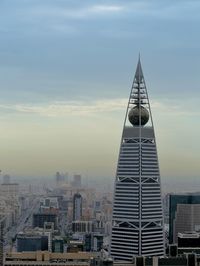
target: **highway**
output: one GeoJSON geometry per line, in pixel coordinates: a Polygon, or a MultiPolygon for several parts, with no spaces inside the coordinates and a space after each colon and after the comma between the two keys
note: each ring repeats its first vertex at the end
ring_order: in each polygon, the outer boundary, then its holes
{"type": "Polygon", "coordinates": [[[4,251],[6,252],[10,251],[14,248],[15,249],[16,244],[15,246],[16,235],[26,227],[30,227],[32,224],[32,214],[38,211],[39,209],[40,202],[40,198],[39,197],[35,197],[37,198],[34,198],[26,212],[22,213],[22,215],[18,220],[17,224],[11,227],[4,235],[4,251]]]}

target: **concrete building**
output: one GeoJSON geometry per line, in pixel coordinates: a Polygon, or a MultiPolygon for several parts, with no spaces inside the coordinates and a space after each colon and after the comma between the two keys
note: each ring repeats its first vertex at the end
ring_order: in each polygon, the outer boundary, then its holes
{"type": "Polygon", "coordinates": [[[95,256],[91,253],[82,252],[76,253],[52,253],[47,251],[45,252],[37,251],[39,252],[31,252],[11,253],[7,253],[5,259],[4,265],[10,266],[21,265],[31,265],[38,266],[45,265],[43,266],[49,265],[53,266],[57,265],[64,266],[68,265],[79,266],[90,266],[91,259],[95,256]]]}
{"type": "Polygon", "coordinates": [[[169,219],[169,243],[177,243],[178,237],[178,233],[182,233],[190,231],[191,232],[200,230],[200,194],[193,193],[190,193],[186,194],[171,194],[170,197],[169,219]]]}
{"type": "Polygon", "coordinates": [[[94,221],[73,221],[72,224],[72,231],[75,233],[87,233],[94,232],[95,225],[94,221]]]}
{"type": "Polygon", "coordinates": [[[150,258],[140,257],[133,258],[132,262],[120,261],[114,261],[109,258],[103,257],[98,253],[79,252],[77,253],[61,253],[39,252],[24,252],[20,253],[7,253],[5,257],[4,266],[26,266],[30,265],[39,266],[49,266],[47,265],[56,266],[58,265],[63,266],[167,266],[171,265],[182,266],[199,266],[200,264],[199,258],[194,254],[187,254],[177,257],[167,257],[163,258],[155,257],[150,258]]]}
{"type": "Polygon", "coordinates": [[[7,253],[5,258],[4,265],[11,266],[26,266],[30,265],[39,266],[45,266],[49,265],[54,266],[58,265],[63,266],[138,266],[140,265],[136,265],[135,261],[130,263],[126,262],[113,262],[113,260],[109,258],[103,258],[100,253],[85,252],[69,253],[60,253],[40,252],[23,252],[19,253],[7,253]]]}
{"type": "Polygon", "coordinates": [[[45,197],[40,200],[40,213],[49,214],[54,214],[58,215],[59,211],[59,206],[58,197],[45,197]]]}
{"type": "Polygon", "coordinates": [[[52,197],[48,197],[42,198],[40,200],[40,207],[45,207],[50,208],[50,207],[58,209],[59,207],[58,197],[50,196],[52,197]]]}
{"type": "Polygon", "coordinates": [[[116,176],[112,220],[112,230],[110,255],[116,260],[124,260],[131,261],[134,256],[159,256],[164,255],[164,246],[163,213],[161,195],[159,166],[157,152],[154,130],[149,101],[141,64],[139,59],[136,71],[127,108],[122,136],[116,176]]]}

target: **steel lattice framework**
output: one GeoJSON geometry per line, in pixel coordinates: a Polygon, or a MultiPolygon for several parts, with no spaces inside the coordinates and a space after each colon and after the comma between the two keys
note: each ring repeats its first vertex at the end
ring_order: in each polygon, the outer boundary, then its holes
{"type": "Polygon", "coordinates": [[[162,206],[160,177],[158,160],[152,116],[144,78],[140,61],[139,59],[129,99],[125,119],[122,136],[117,169],[115,184],[114,202],[113,204],[112,229],[110,255],[116,260],[132,260],[133,256],[160,256],[164,255],[163,211],[162,206]],[[130,111],[138,107],[137,125],[131,125],[129,116],[130,111]],[[149,115],[147,124],[143,123],[145,116],[144,111],[149,115]]]}

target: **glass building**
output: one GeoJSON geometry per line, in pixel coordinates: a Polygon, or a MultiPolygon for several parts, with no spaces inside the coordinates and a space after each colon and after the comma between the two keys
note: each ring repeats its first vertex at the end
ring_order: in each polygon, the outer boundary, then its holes
{"type": "Polygon", "coordinates": [[[200,194],[194,193],[189,193],[187,194],[171,194],[169,200],[169,242],[170,244],[175,243],[177,243],[178,238],[178,233],[183,233],[186,231],[199,231],[200,229],[200,194]]]}
{"type": "Polygon", "coordinates": [[[74,194],[73,201],[73,221],[80,221],[82,217],[82,197],[79,193],[75,193],[77,194],[74,194]]]}

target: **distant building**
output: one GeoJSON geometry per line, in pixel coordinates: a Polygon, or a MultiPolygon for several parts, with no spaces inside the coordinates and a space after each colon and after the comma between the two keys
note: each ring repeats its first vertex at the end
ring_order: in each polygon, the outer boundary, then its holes
{"type": "Polygon", "coordinates": [[[66,172],[65,174],[58,172],[57,171],[55,176],[56,180],[56,184],[58,187],[63,185],[64,184],[68,181],[68,175],[66,172]]]}
{"type": "Polygon", "coordinates": [[[33,214],[33,227],[37,227],[44,228],[45,223],[47,222],[54,223],[54,228],[57,229],[57,215],[55,214],[51,214],[39,213],[35,213],[37,214],[33,214]]]}
{"type": "Polygon", "coordinates": [[[67,248],[67,252],[74,253],[80,252],[84,251],[84,241],[82,240],[70,240],[68,245],[67,248]]]}
{"type": "Polygon", "coordinates": [[[40,211],[41,213],[52,214],[58,214],[59,210],[59,205],[58,198],[56,197],[45,197],[40,200],[40,211]]]}
{"type": "Polygon", "coordinates": [[[53,234],[54,230],[54,222],[44,222],[44,230],[47,231],[52,232],[53,234]]]}
{"type": "Polygon", "coordinates": [[[48,250],[48,236],[46,235],[39,235],[33,234],[35,235],[18,234],[17,239],[17,252],[34,251],[43,251],[48,250]]]}
{"type": "Polygon", "coordinates": [[[64,242],[62,238],[60,237],[54,237],[52,241],[52,252],[57,253],[63,253],[64,251],[64,242]]]}
{"type": "Polygon", "coordinates": [[[19,184],[17,183],[3,183],[2,185],[1,183],[0,190],[0,194],[3,196],[10,197],[14,197],[16,198],[19,194],[19,184]]]}
{"type": "Polygon", "coordinates": [[[81,184],[82,186],[81,181],[81,175],[77,174],[75,175],[74,175],[72,183],[72,186],[77,188],[81,188],[81,184]]]}
{"type": "Polygon", "coordinates": [[[178,239],[178,233],[182,233],[190,231],[191,232],[200,230],[200,194],[193,193],[191,193],[186,194],[171,194],[170,197],[169,219],[169,243],[177,243],[178,239]]]}
{"type": "Polygon", "coordinates": [[[72,231],[75,233],[89,233],[94,232],[95,225],[94,221],[73,221],[72,224],[72,231]]]}
{"type": "Polygon", "coordinates": [[[7,174],[3,176],[3,184],[9,184],[10,182],[10,175],[7,174]]]}
{"type": "Polygon", "coordinates": [[[193,232],[189,233],[178,233],[178,248],[200,248],[200,233],[195,232],[191,233],[193,232]]]}
{"type": "Polygon", "coordinates": [[[100,252],[103,247],[103,236],[104,238],[103,234],[93,233],[89,233],[91,234],[85,234],[84,237],[85,241],[84,248],[85,246],[85,251],[93,251],[100,252]]]}
{"type": "Polygon", "coordinates": [[[95,200],[94,203],[94,211],[100,211],[102,206],[101,205],[101,201],[99,200],[95,200]]]}
{"type": "Polygon", "coordinates": [[[28,208],[30,203],[29,198],[29,197],[22,195],[19,196],[19,200],[21,211],[21,212],[25,212],[28,208]]]}
{"type": "Polygon", "coordinates": [[[74,194],[73,199],[73,220],[76,221],[80,221],[82,217],[82,197],[79,193],[75,193],[77,194],[74,194]]]}
{"type": "Polygon", "coordinates": [[[63,197],[61,198],[63,199],[59,200],[59,207],[60,211],[65,212],[69,211],[68,210],[69,199],[67,199],[63,197]]]}
{"type": "Polygon", "coordinates": [[[15,252],[11,253],[7,253],[5,259],[4,266],[20,266],[24,265],[29,266],[27,265],[41,266],[45,266],[49,265],[54,266],[60,265],[61,266],[107,266],[167,266],[171,265],[182,266],[195,266],[200,264],[200,258],[193,254],[189,253],[181,256],[175,257],[151,257],[153,258],[137,257],[133,258],[131,262],[119,261],[114,261],[110,258],[105,256],[105,257],[101,254],[97,252],[88,252],[52,253],[47,251],[39,252],[25,252],[17,253],[15,252]]]}
{"type": "Polygon", "coordinates": [[[9,266],[19,266],[24,265],[45,266],[49,265],[54,266],[58,265],[63,266],[67,265],[80,266],[92,266],[95,264],[91,264],[91,259],[96,257],[94,256],[97,256],[93,253],[82,252],[74,253],[53,253],[46,251],[40,252],[42,251],[37,251],[39,252],[35,252],[7,253],[6,255],[4,265],[9,266]]]}
{"type": "Polygon", "coordinates": [[[54,228],[54,224],[49,222],[45,222],[44,228],[41,228],[37,227],[33,229],[34,228],[25,228],[24,231],[17,234],[17,252],[41,251],[57,252],[62,253],[64,250],[64,242],[63,238],[59,235],[57,229],[55,232],[54,228]]]}

